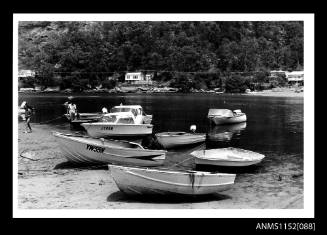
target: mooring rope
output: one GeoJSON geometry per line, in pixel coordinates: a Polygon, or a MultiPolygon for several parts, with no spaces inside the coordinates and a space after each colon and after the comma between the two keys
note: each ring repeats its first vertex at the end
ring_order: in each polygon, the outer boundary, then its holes
{"type": "MultiPolygon", "coordinates": [[[[183,155],[187,155],[194,151],[195,149],[199,149],[203,147],[205,144],[206,143],[202,143],[202,144],[191,149],[184,153],[183,154],[183,155]]],[[[177,163],[172,165],[169,167],[167,168],[171,168],[178,165],[182,164],[182,163],[192,159],[196,157],[197,156],[190,155],[192,156],[188,158],[183,160],[183,161],[177,163]]]]}

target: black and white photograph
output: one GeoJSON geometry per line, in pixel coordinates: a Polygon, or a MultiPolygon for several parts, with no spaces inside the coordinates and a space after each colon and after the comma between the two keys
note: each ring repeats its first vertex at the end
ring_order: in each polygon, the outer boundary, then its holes
{"type": "Polygon", "coordinates": [[[281,218],[314,218],[314,14],[13,14],[13,217],[115,217],[228,218],[281,218]]]}

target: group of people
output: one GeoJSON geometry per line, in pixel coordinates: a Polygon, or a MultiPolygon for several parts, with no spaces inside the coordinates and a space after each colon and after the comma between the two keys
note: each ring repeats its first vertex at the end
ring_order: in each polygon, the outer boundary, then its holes
{"type": "MultiPolygon", "coordinates": [[[[23,101],[20,107],[20,108],[24,110],[24,111],[21,115],[23,119],[26,123],[26,130],[23,132],[26,133],[31,133],[32,131],[32,129],[30,123],[34,108],[30,106],[27,102],[28,101],[23,101]]],[[[72,102],[72,97],[68,97],[68,101],[64,103],[67,109],[67,114],[69,114],[70,118],[70,120],[76,120],[74,119],[78,118],[78,112],[76,104],[72,102]]],[[[102,113],[104,114],[108,113],[108,111],[106,107],[103,107],[102,109],[102,113]]]]}

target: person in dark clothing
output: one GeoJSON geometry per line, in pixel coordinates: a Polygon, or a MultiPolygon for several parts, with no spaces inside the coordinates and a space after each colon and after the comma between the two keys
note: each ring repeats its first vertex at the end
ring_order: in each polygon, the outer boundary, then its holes
{"type": "Polygon", "coordinates": [[[31,133],[32,131],[32,129],[30,125],[30,121],[33,113],[33,108],[29,105],[28,104],[26,101],[23,107],[25,110],[25,115],[26,127],[26,131],[23,133],[31,133]]]}

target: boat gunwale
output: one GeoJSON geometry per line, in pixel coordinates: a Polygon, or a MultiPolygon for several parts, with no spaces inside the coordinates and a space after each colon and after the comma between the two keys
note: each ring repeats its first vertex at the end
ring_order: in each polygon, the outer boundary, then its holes
{"type": "MultiPolygon", "coordinates": [[[[148,152],[156,152],[164,154],[168,153],[167,152],[166,150],[158,150],[146,149],[141,145],[137,143],[126,141],[115,140],[109,139],[111,141],[117,142],[117,143],[121,142],[126,143],[133,144],[138,146],[142,148],[138,150],[140,150],[148,152]]],[[[63,133],[57,132],[52,134],[58,138],[68,139],[69,140],[74,142],[78,142],[84,144],[89,144],[79,139],[74,139],[70,138],[69,133],[68,135],[63,133]]],[[[137,148],[118,147],[110,147],[102,145],[101,145],[98,143],[93,144],[92,142],[92,145],[94,145],[98,147],[105,147],[118,149],[122,149],[130,151],[132,150],[136,150],[137,148]]],[[[83,138],[99,140],[99,141],[103,141],[99,138],[94,138],[87,136],[74,136],[72,135],[71,137],[83,138]]],[[[106,140],[107,139],[103,140],[106,141],[106,140]]]]}
{"type": "Polygon", "coordinates": [[[180,131],[182,132],[164,132],[156,133],[155,136],[158,137],[177,137],[190,136],[203,137],[201,136],[205,137],[206,135],[206,133],[192,133],[184,132],[180,131]],[[180,134],[173,134],[175,133],[182,133],[180,134]]]}
{"type": "Polygon", "coordinates": [[[80,125],[87,126],[99,126],[104,125],[102,126],[106,125],[121,126],[142,126],[153,127],[153,124],[129,124],[117,123],[101,122],[92,122],[88,123],[84,123],[80,125]]]}
{"type": "Polygon", "coordinates": [[[172,170],[166,169],[168,170],[158,168],[154,168],[136,167],[129,167],[117,165],[109,164],[108,165],[110,171],[110,167],[118,168],[123,170],[127,170],[124,168],[129,168],[138,170],[142,171],[146,171],[162,173],[173,174],[181,174],[185,175],[194,174],[197,176],[204,176],[202,175],[209,176],[235,176],[236,178],[236,174],[230,173],[217,173],[202,171],[183,170],[177,171],[179,170],[172,170]]]}
{"type": "MultiPolygon", "coordinates": [[[[156,182],[165,183],[163,184],[173,185],[181,187],[186,187],[186,188],[190,187],[194,188],[207,187],[214,187],[226,185],[230,185],[234,184],[234,183],[236,176],[237,175],[233,176],[233,174],[224,175],[227,176],[234,177],[232,182],[221,183],[217,184],[203,184],[199,183],[195,184],[195,182],[193,185],[188,183],[178,183],[173,181],[169,181],[161,180],[156,178],[150,177],[131,171],[126,170],[128,171],[122,170],[126,173],[137,177],[156,182]]],[[[205,175],[195,175],[200,177],[205,175]]],[[[216,176],[218,176],[217,174],[216,176]]]]}

